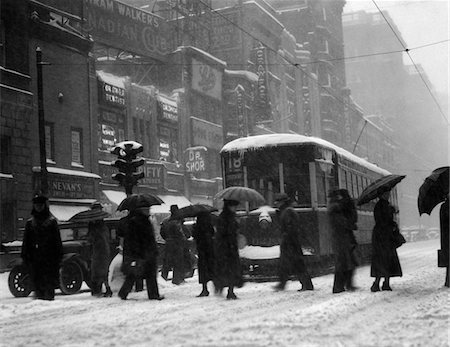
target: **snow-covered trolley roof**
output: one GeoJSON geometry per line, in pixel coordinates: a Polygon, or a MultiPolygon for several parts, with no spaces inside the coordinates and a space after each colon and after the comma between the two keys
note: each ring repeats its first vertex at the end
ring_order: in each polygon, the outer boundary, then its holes
{"type": "Polygon", "coordinates": [[[220,153],[232,152],[237,151],[243,153],[250,150],[255,150],[263,148],[296,145],[314,144],[333,150],[341,156],[362,166],[368,169],[383,175],[388,175],[390,172],[353,154],[346,150],[323,139],[296,134],[282,133],[280,134],[269,134],[245,137],[234,140],[224,145],[220,153]]]}

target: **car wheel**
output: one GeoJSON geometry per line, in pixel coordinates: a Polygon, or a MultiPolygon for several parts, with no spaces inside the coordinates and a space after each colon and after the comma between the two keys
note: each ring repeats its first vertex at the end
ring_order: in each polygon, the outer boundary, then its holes
{"type": "Polygon", "coordinates": [[[31,292],[33,290],[30,276],[25,266],[21,265],[13,267],[9,275],[8,280],[8,284],[10,292],[12,293],[14,297],[27,297],[31,292]]]}
{"type": "Polygon", "coordinates": [[[83,281],[83,273],[81,268],[76,262],[72,261],[67,261],[69,262],[64,262],[60,268],[59,286],[63,294],[69,295],[77,293],[81,288],[83,281]]]}

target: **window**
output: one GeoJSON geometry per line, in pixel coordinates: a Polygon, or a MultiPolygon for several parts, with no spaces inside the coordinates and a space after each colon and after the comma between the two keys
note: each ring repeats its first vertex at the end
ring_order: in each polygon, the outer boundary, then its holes
{"type": "Polygon", "coordinates": [[[54,140],[54,124],[49,122],[46,122],[45,127],[45,140],[46,156],[47,160],[55,161],[54,140]]]}
{"type": "Polygon", "coordinates": [[[72,129],[71,133],[72,145],[72,165],[77,164],[81,165],[82,163],[82,150],[81,146],[82,142],[82,131],[79,129],[72,129]]]}
{"type": "Polygon", "coordinates": [[[9,136],[1,136],[0,141],[0,172],[8,174],[8,173],[12,173],[11,162],[11,137],[9,136]]]}
{"type": "Polygon", "coordinates": [[[6,62],[5,61],[5,46],[6,42],[5,39],[5,27],[4,22],[0,20],[0,66],[5,66],[6,62]]]}

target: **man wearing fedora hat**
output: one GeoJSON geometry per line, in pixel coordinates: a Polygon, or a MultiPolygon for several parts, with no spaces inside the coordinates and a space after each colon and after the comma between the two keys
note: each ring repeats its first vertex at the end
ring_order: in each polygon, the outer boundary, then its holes
{"type": "Polygon", "coordinates": [[[53,300],[55,295],[55,289],[58,285],[59,279],[59,268],[63,253],[62,243],[58,226],[56,219],[50,214],[48,200],[46,196],[39,194],[32,199],[33,204],[33,208],[31,213],[32,217],[26,223],[22,247],[21,256],[30,273],[34,287],[36,299],[53,300]]]}
{"type": "Polygon", "coordinates": [[[302,247],[300,239],[300,223],[297,214],[293,208],[291,198],[285,193],[280,193],[275,196],[275,201],[279,208],[279,216],[281,233],[280,256],[280,263],[279,274],[280,280],[279,284],[275,286],[275,290],[284,290],[287,281],[291,273],[295,274],[299,280],[302,286],[300,291],[310,290],[314,289],[311,279],[306,267],[303,256],[302,247]]]}

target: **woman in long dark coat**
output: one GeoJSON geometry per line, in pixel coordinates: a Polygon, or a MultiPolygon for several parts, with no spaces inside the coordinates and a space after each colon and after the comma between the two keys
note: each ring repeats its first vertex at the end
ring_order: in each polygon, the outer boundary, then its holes
{"type": "Polygon", "coordinates": [[[91,266],[91,279],[92,283],[91,288],[91,294],[94,296],[112,297],[112,292],[108,282],[108,275],[110,260],[109,230],[102,219],[89,222],[88,228],[88,236],[92,245],[91,266]],[[106,292],[102,295],[102,285],[105,284],[106,292]]]}
{"type": "Polygon", "coordinates": [[[196,223],[193,229],[193,236],[196,242],[198,255],[198,273],[199,281],[202,285],[202,292],[197,296],[200,297],[208,296],[209,292],[207,286],[208,281],[213,280],[214,268],[214,243],[213,245],[214,229],[211,220],[211,214],[208,212],[198,214],[196,223]]]}
{"type": "Polygon", "coordinates": [[[380,291],[379,283],[380,284],[381,277],[384,277],[384,282],[382,286],[382,290],[391,291],[390,282],[390,277],[402,277],[402,271],[398,256],[396,249],[396,245],[394,241],[394,233],[398,227],[394,219],[394,207],[388,202],[390,191],[383,193],[376,205],[375,204],[374,212],[375,224],[372,235],[372,250],[371,277],[375,277],[375,281],[371,287],[372,292],[380,291]]]}
{"type": "Polygon", "coordinates": [[[227,298],[232,300],[237,298],[234,292],[234,287],[242,287],[243,283],[242,270],[239,256],[237,240],[239,226],[236,217],[236,208],[239,202],[234,200],[224,200],[224,205],[223,210],[220,214],[217,221],[217,231],[215,235],[214,249],[216,258],[215,269],[214,284],[217,292],[221,292],[224,287],[228,287],[228,291],[227,298]]]}
{"type": "Polygon", "coordinates": [[[58,226],[56,219],[51,216],[48,204],[48,199],[43,196],[34,196],[33,203],[32,217],[26,223],[22,247],[21,256],[30,273],[35,290],[35,296],[37,299],[50,300],[54,300],[55,289],[58,285],[59,279],[59,269],[63,253],[62,243],[58,226]]]}
{"type": "Polygon", "coordinates": [[[158,250],[153,227],[149,219],[149,207],[142,207],[131,211],[128,220],[128,225],[125,231],[124,237],[123,256],[123,271],[126,275],[125,281],[118,294],[122,301],[126,299],[134,284],[137,276],[144,278],[146,282],[148,297],[151,300],[160,300],[165,298],[159,294],[157,279],[157,262],[158,250]]]}
{"type": "Polygon", "coordinates": [[[335,259],[335,274],[333,288],[333,293],[338,293],[347,290],[352,291],[356,289],[353,285],[353,279],[354,271],[357,265],[357,261],[354,253],[357,246],[356,240],[353,232],[356,228],[357,216],[356,209],[353,201],[349,195],[347,190],[343,189],[333,191],[330,195],[330,203],[328,207],[328,215],[332,232],[332,236],[335,259]]]}

